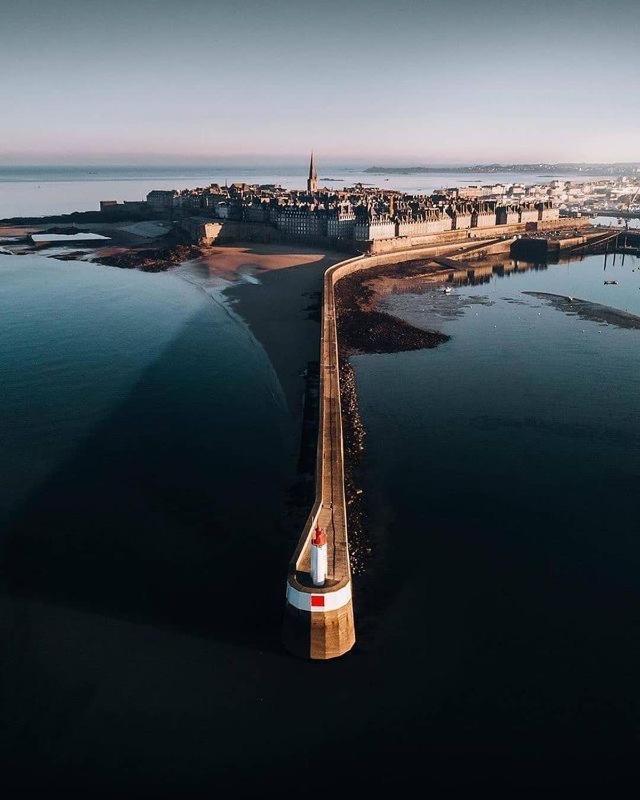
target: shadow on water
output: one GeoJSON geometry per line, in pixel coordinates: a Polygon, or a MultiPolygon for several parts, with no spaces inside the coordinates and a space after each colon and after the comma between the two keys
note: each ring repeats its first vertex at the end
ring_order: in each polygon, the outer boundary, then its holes
{"type": "Polygon", "coordinates": [[[278,376],[293,416],[299,417],[302,411],[301,400],[304,390],[302,376],[302,370],[308,362],[317,360],[319,349],[319,333],[320,309],[323,275],[327,268],[345,256],[329,255],[313,263],[269,271],[260,272],[258,284],[242,282],[232,284],[223,292],[235,311],[241,316],[266,352],[278,376]]]}
{"type": "Polygon", "coordinates": [[[44,599],[111,616],[165,626],[253,648],[278,648],[282,600],[281,583],[273,578],[284,573],[295,531],[286,530],[281,507],[285,499],[287,478],[282,462],[287,423],[272,396],[227,407],[206,394],[216,383],[198,384],[185,375],[184,385],[162,390],[194,340],[194,327],[206,323],[207,308],[195,315],[140,378],[127,397],[60,468],[23,503],[10,520],[4,546],[3,583],[8,595],[44,599]]]}

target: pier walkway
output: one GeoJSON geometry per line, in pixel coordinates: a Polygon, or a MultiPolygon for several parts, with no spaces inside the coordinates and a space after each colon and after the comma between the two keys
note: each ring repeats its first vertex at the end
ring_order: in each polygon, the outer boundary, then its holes
{"type": "Polygon", "coordinates": [[[341,655],[352,647],[355,641],[344,485],[344,465],[337,333],[335,307],[334,276],[337,268],[363,259],[359,257],[328,269],[324,276],[320,354],[320,399],[316,478],[316,498],[290,565],[287,583],[287,615],[284,633],[285,645],[295,653],[306,657],[324,659],[341,655]],[[327,535],[328,577],[322,587],[314,587],[311,578],[311,536],[317,524],[327,535]]]}

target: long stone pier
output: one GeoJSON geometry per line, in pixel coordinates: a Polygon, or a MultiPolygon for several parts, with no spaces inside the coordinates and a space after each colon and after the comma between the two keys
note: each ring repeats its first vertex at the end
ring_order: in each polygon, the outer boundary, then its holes
{"type": "Polygon", "coordinates": [[[327,660],[343,655],[353,648],[356,641],[344,485],[344,458],[340,390],[339,357],[334,285],[342,278],[357,271],[424,258],[454,260],[508,250],[514,239],[512,230],[492,229],[493,237],[481,242],[474,238],[463,242],[440,239],[436,234],[429,245],[386,254],[357,256],[330,267],[324,274],[320,350],[320,393],[319,426],[316,461],[316,489],[315,500],[290,563],[287,576],[283,642],[291,653],[309,659],[327,660]],[[327,575],[322,585],[314,585],[311,572],[312,535],[318,526],[326,534],[327,558],[327,575]]]}
{"type": "Polygon", "coordinates": [[[359,257],[327,269],[324,275],[320,356],[320,406],[316,469],[316,495],[314,504],[291,562],[287,581],[285,617],[283,635],[285,646],[294,654],[313,659],[329,659],[342,655],[352,648],[355,642],[355,633],[344,486],[344,464],[334,286],[336,273],[352,262],[363,260],[359,257]],[[311,536],[317,525],[327,534],[327,576],[323,586],[314,586],[311,576],[311,536]]]}

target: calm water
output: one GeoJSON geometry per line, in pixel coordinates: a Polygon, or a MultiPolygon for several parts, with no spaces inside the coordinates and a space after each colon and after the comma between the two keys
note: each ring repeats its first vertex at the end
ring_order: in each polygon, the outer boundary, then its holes
{"type": "Polygon", "coordinates": [[[594,224],[610,227],[636,229],[640,228],[640,219],[623,219],[615,217],[597,216],[593,218],[594,224]]]}
{"type": "MultiPolygon", "coordinates": [[[[360,643],[355,654],[335,664],[305,664],[282,653],[278,640],[285,568],[296,533],[288,511],[300,432],[266,350],[236,311],[268,296],[273,320],[289,324],[277,298],[291,297],[297,269],[230,287],[187,267],[160,276],[33,256],[0,256],[0,375],[2,422],[0,625],[0,754],[4,775],[30,787],[181,792],[202,787],[261,792],[265,785],[306,784],[319,755],[345,787],[400,786],[406,776],[447,787],[484,783],[492,789],[607,784],[633,773],[639,715],[637,487],[640,479],[640,441],[637,418],[640,383],[640,333],[571,316],[522,290],[568,294],[640,313],[640,263],[628,258],[606,268],[619,285],[605,288],[602,257],[498,279],[445,296],[434,292],[388,298],[388,309],[417,323],[445,330],[453,338],[438,350],[354,358],[368,439],[362,479],[373,547],[369,570],[356,587],[360,643]]],[[[320,275],[317,269],[304,284],[303,310],[320,275]]],[[[304,337],[318,335],[304,311],[304,337]]]]}
{"type": "Polygon", "coordinates": [[[640,559],[637,522],[637,492],[640,481],[640,330],[628,330],[570,315],[523,291],[544,291],[589,299],[640,314],[640,259],[619,259],[603,273],[602,256],[454,289],[454,293],[399,294],[386,300],[387,309],[415,324],[442,329],[453,338],[436,350],[354,357],[363,418],[368,434],[363,480],[376,556],[371,571],[383,624],[378,634],[404,655],[412,675],[426,683],[416,703],[420,717],[443,686],[446,699],[426,726],[433,736],[440,725],[441,752],[487,753],[486,770],[497,753],[504,755],[507,773],[519,763],[533,783],[533,752],[540,761],[540,781],[545,771],[596,773],[602,779],[612,759],[624,771],[631,767],[640,717],[638,614],[640,559]],[[619,286],[603,286],[604,277],[619,280],[619,286]]]}
{"type": "MultiPolygon", "coordinates": [[[[0,167],[0,219],[21,216],[36,216],[98,209],[100,200],[142,200],[151,189],[193,188],[214,183],[241,181],[252,183],[278,183],[287,188],[303,188],[306,184],[308,166],[305,162],[298,167],[218,167],[205,165],[192,167],[0,167]]],[[[413,176],[382,176],[367,174],[359,168],[320,164],[319,181],[331,178],[335,180],[327,183],[338,188],[360,182],[390,187],[409,192],[430,193],[436,188],[468,183],[525,182],[549,181],[555,177],[580,178],[580,174],[563,176],[510,173],[435,173],[413,176]]]]}
{"type": "MultiPolygon", "coordinates": [[[[102,499],[94,514],[118,513],[112,498],[124,490],[143,516],[151,509],[161,516],[168,514],[189,524],[199,503],[204,503],[199,514],[213,530],[224,522],[249,482],[264,500],[283,478],[283,452],[290,446],[287,414],[281,390],[267,357],[241,322],[232,316],[215,290],[211,296],[173,272],[156,275],[104,267],[85,262],[63,262],[35,256],[0,257],[0,299],[3,334],[0,343],[3,424],[3,484],[0,496],[5,514],[21,510],[19,503],[52,477],[71,469],[75,480],[96,480],[78,468],[93,460],[102,472],[96,491],[102,499]],[[140,487],[139,481],[153,463],[153,486],[140,487]],[[255,437],[263,444],[255,457],[250,454],[255,437]],[[204,467],[224,463],[227,469],[204,467]]],[[[253,509],[243,506],[237,511],[239,525],[256,518],[253,509]]],[[[274,504],[266,503],[264,514],[270,522],[274,504]]],[[[78,502],[84,503],[85,487],[78,487],[78,502]]]]}

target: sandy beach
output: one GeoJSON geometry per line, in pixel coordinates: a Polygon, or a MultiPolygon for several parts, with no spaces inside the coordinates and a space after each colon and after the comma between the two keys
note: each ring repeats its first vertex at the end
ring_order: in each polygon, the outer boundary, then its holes
{"type": "Polygon", "coordinates": [[[267,272],[310,264],[315,264],[326,259],[327,255],[322,251],[315,249],[308,249],[298,244],[243,244],[203,248],[202,255],[200,262],[208,267],[211,272],[231,280],[239,274],[250,272],[267,272]]]}
{"type": "Polygon", "coordinates": [[[319,354],[320,308],[323,274],[328,267],[344,258],[343,254],[297,245],[266,245],[260,244],[210,248],[211,252],[198,262],[211,272],[234,282],[224,291],[235,312],[241,316],[266,352],[279,379],[290,410],[297,422],[301,417],[304,391],[304,372],[310,362],[317,362],[319,354]],[[257,280],[246,280],[247,276],[257,280]]]}

